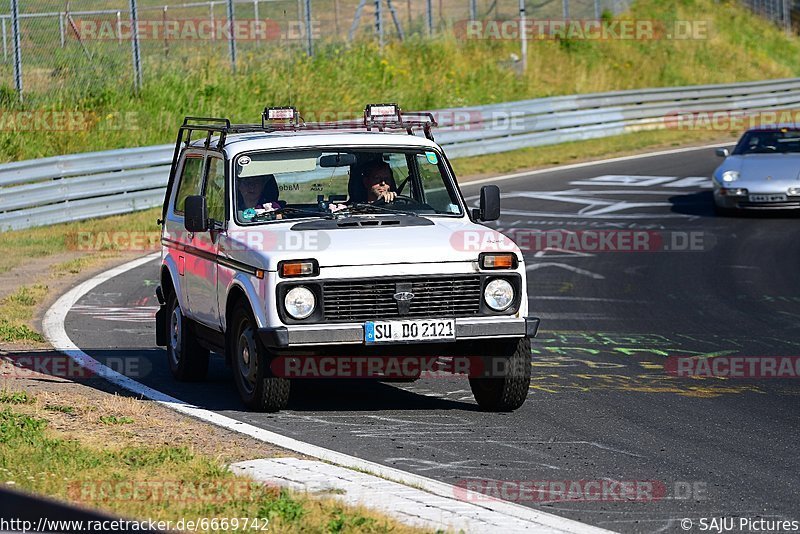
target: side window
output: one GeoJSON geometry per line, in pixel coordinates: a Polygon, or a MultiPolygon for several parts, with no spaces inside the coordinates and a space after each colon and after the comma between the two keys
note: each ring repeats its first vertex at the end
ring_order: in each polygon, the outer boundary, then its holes
{"type": "Polygon", "coordinates": [[[197,156],[186,156],[180,179],[178,191],[176,197],[174,208],[176,213],[183,213],[186,197],[201,194],[201,190],[203,174],[203,156],[195,155],[197,156]]]}
{"type": "Polygon", "coordinates": [[[206,201],[209,218],[219,222],[225,222],[225,169],[224,160],[216,157],[208,157],[208,169],[205,190],[206,201]]]}
{"type": "Polygon", "coordinates": [[[416,157],[423,189],[425,193],[425,202],[432,207],[439,213],[460,214],[461,210],[454,202],[453,195],[446,184],[440,166],[441,162],[435,152],[427,152],[424,154],[417,154],[416,157]]]}

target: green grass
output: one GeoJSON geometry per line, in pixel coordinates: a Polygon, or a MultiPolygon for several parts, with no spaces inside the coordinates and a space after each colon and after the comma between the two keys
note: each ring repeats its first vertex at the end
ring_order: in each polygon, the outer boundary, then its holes
{"type": "Polygon", "coordinates": [[[0,392],[0,403],[17,404],[29,404],[35,402],[36,399],[24,391],[11,391],[4,389],[0,392]]]}
{"type": "Polygon", "coordinates": [[[236,121],[257,121],[265,105],[295,105],[310,118],[326,111],[360,113],[366,102],[396,101],[409,110],[492,103],[556,95],[650,87],[717,83],[797,76],[800,72],[800,41],[750,13],[733,0],[643,0],[635,3],[625,16],[639,19],[709,21],[711,30],[708,40],[586,41],[564,39],[530,42],[528,72],[520,74],[509,58],[520,51],[515,41],[458,40],[450,35],[433,39],[409,38],[405,43],[390,42],[381,53],[374,42],[363,40],[348,46],[341,44],[321,44],[312,59],[293,47],[243,48],[238,74],[231,75],[224,54],[200,55],[178,50],[167,60],[147,63],[144,85],[140,98],[131,95],[127,85],[111,75],[70,83],[69,69],[53,70],[41,92],[32,89],[23,107],[16,103],[8,87],[0,91],[0,106],[11,109],[82,111],[94,116],[87,130],[68,132],[6,130],[0,133],[0,160],[13,160],[100,149],[117,148],[170,142],[183,115],[227,116],[236,121]]]}
{"type": "MultiPolygon", "coordinates": [[[[0,408],[0,481],[20,489],[77,503],[85,507],[104,509],[124,517],[177,521],[183,518],[268,518],[270,532],[388,532],[407,533],[420,531],[399,524],[377,514],[343,506],[328,499],[316,499],[263,485],[231,473],[219,458],[206,456],[186,447],[160,445],[136,446],[120,443],[100,448],[74,440],[61,438],[49,431],[46,417],[55,416],[54,411],[69,413],[62,409],[31,413],[33,406],[19,412],[18,406],[0,408]],[[145,489],[137,492],[130,488],[145,489]]],[[[29,398],[19,392],[14,394],[22,398],[29,398]]]]}
{"type": "Polygon", "coordinates": [[[7,342],[27,341],[32,342],[44,342],[43,336],[29,327],[27,323],[32,319],[37,306],[47,294],[48,286],[41,284],[35,284],[28,286],[22,286],[15,292],[0,300],[0,341],[7,342]]]}
{"type": "Polygon", "coordinates": [[[76,409],[72,406],[52,404],[45,404],[45,410],[73,415],[76,414],[76,409]]]}
{"type": "MultiPolygon", "coordinates": [[[[19,266],[30,258],[45,258],[54,254],[70,251],[81,251],[82,243],[101,244],[98,250],[89,250],[85,251],[107,253],[116,251],[113,245],[99,239],[89,241],[81,239],[82,235],[95,236],[107,235],[118,230],[126,230],[136,232],[158,232],[159,228],[155,223],[160,214],[160,209],[150,209],[129,214],[54,225],[17,231],[0,232],[0,273],[8,271],[19,266]]],[[[78,258],[56,265],[54,274],[78,272],[90,264],[87,259],[78,258]]]]}
{"type": "Polygon", "coordinates": [[[640,132],[591,140],[566,143],[555,145],[522,149],[498,154],[455,159],[451,161],[454,170],[460,178],[480,175],[510,173],[523,170],[601,158],[623,156],[646,150],[663,149],[688,145],[716,142],[735,141],[738,132],[681,131],[666,130],[640,132]]]}
{"type": "Polygon", "coordinates": [[[98,419],[101,423],[109,425],[128,424],[134,423],[134,419],[130,417],[126,416],[117,416],[109,415],[107,416],[102,416],[98,419]]]}

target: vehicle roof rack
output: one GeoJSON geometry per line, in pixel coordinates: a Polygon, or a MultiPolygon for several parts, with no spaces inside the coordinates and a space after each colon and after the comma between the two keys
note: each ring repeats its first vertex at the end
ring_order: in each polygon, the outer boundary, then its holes
{"type": "MultiPolygon", "coordinates": [[[[404,130],[410,135],[414,135],[414,128],[422,128],[425,137],[430,140],[434,140],[431,130],[437,123],[432,113],[428,112],[402,113],[397,104],[370,104],[365,107],[363,119],[328,122],[305,123],[295,107],[265,107],[260,124],[232,124],[229,119],[216,117],[200,117],[186,116],[179,129],[172,161],[168,185],[170,189],[175,178],[178,157],[182,148],[188,148],[193,143],[192,135],[195,131],[203,133],[205,138],[203,145],[205,149],[211,148],[212,139],[217,136],[216,144],[213,148],[219,151],[223,148],[228,135],[241,133],[276,132],[291,132],[325,130],[362,130],[371,131],[404,130]]],[[[166,201],[162,216],[166,218],[166,201]]]]}

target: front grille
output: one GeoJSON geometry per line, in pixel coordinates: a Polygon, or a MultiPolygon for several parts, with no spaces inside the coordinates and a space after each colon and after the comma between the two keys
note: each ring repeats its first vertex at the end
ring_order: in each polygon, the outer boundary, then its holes
{"type": "Polygon", "coordinates": [[[481,279],[479,275],[454,275],[446,277],[414,277],[328,281],[323,283],[324,320],[329,321],[339,321],[358,322],[370,320],[397,318],[456,317],[476,316],[480,311],[481,303],[481,279]],[[393,297],[398,291],[398,284],[402,285],[402,290],[409,291],[414,294],[407,313],[401,314],[397,301],[393,297]]]}

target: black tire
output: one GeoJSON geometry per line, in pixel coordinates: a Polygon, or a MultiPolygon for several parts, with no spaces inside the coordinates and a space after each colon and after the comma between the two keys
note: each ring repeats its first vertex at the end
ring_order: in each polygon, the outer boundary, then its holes
{"type": "Polygon", "coordinates": [[[243,302],[239,302],[234,308],[229,322],[227,347],[237,389],[241,400],[249,409],[261,412],[276,412],[285,408],[288,404],[290,393],[290,379],[273,376],[270,368],[271,356],[259,339],[256,330],[256,323],[249,308],[243,302]]]}
{"type": "Polygon", "coordinates": [[[492,354],[483,357],[484,367],[481,377],[471,377],[469,381],[472,392],[480,408],[485,411],[502,412],[509,412],[521,407],[527,397],[530,385],[531,369],[530,338],[523,338],[511,343],[501,343],[491,348],[492,354]]]}
{"type": "Polygon", "coordinates": [[[165,317],[167,337],[167,344],[166,348],[168,364],[173,377],[180,381],[201,381],[206,378],[209,364],[209,350],[199,345],[194,335],[191,325],[191,321],[184,316],[180,307],[176,293],[172,292],[169,296],[167,310],[165,317]]]}

